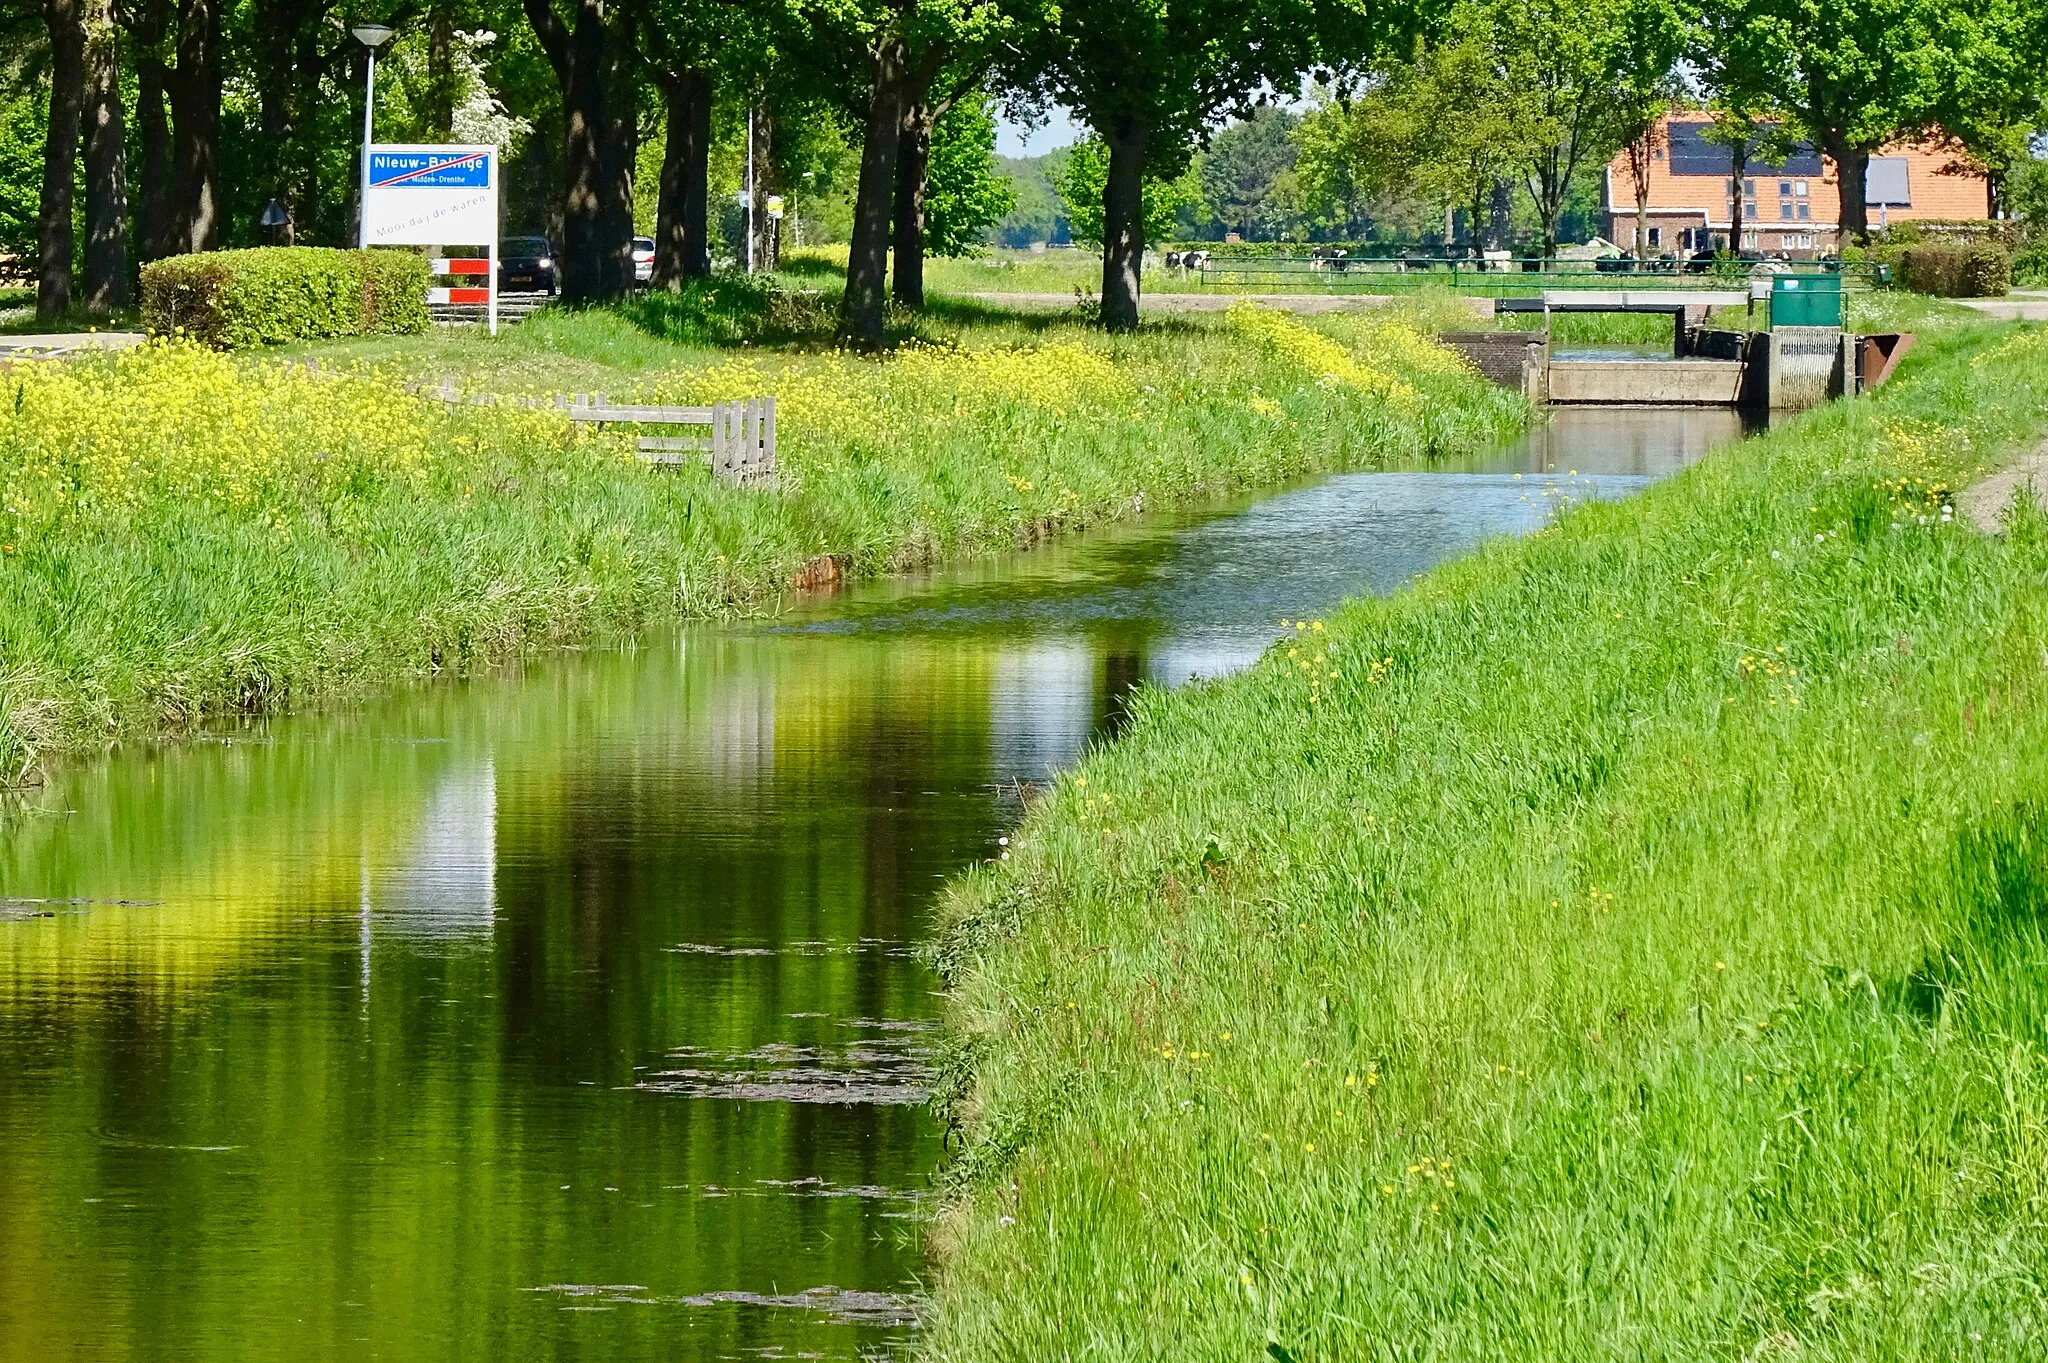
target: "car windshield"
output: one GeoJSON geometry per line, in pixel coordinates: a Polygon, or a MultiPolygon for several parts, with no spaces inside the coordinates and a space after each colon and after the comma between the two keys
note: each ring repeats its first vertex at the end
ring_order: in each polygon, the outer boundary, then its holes
{"type": "Polygon", "coordinates": [[[653,239],[648,237],[635,237],[632,242],[633,248],[638,251],[651,252],[655,249],[655,243],[653,239]]]}
{"type": "Polygon", "coordinates": [[[502,245],[501,254],[505,256],[542,256],[548,254],[548,246],[545,239],[536,237],[507,239],[502,245]]]}

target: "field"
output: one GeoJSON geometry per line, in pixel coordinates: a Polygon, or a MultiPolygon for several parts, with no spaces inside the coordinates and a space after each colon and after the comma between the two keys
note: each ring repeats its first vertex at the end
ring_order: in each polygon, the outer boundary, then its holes
{"type": "Polygon", "coordinates": [[[526,649],[627,635],[653,621],[745,611],[771,603],[804,565],[829,554],[837,572],[872,573],[1009,548],[1145,507],[1273,484],[1316,470],[1471,450],[1521,428],[1523,401],[1485,383],[1396,314],[1333,321],[1326,331],[1255,309],[1115,338],[1057,317],[1009,319],[978,312],[928,320],[885,360],[822,350],[803,304],[745,295],[653,299],[634,313],[552,314],[493,341],[472,332],[335,344],[317,351],[325,371],[165,342],[101,359],[14,366],[0,420],[0,784],[31,776],[40,754],[297,706],[394,680],[488,665],[526,649]],[[638,460],[627,437],[575,429],[557,413],[443,404],[406,394],[400,380],[458,375],[473,390],[558,392],[579,387],[686,403],[775,392],[781,409],[778,488],[734,489],[697,466],[657,470],[638,460]]]}
{"type": "Polygon", "coordinates": [[[2048,330],[1981,327],[1934,335],[1878,394],[1809,414],[1623,503],[1586,503],[1531,539],[1494,545],[1395,594],[1301,623],[1247,675],[1140,697],[1130,726],[1041,797],[1003,856],[953,885],[939,960],[953,990],[946,1108],[961,1125],[927,1352],[940,1359],[1745,1360],[2034,1359],[2048,1346],[2048,521],[2029,509],[1998,539],[1950,520],[1950,492],[2048,430],[2048,330]]]}

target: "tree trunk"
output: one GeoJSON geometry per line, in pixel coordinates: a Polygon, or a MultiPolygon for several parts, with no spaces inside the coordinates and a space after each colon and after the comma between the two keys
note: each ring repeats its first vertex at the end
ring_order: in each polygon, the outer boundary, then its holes
{"type": "Polygon", "coordinates": [[[1627,143],[1626,149],[1631,186],[1635,197],[1635,217],[1633,251],[1636,260],[1640,262],[1647,259],[1649,250],[1647,214],[1655,131],[1654,127],[1627,143]]]}
{"type": "Polygon", "coordinates": [[[632,252],[635,183],[638,147],[637,85],[633,69],[636,47],[635,23],[631,12],[620,9],[605,37],[605,64],[602,208],[604,234],[602,288],[605,298],[623,298],[636,284],[632,252]]]}
{"type": "Polygon", "coordinates": [[[924,308],[925,207],[933,122],[928,105],[920,101],[906,108],[897,171],[893,234],[893,300],[900,306],[915,309],[924,308]]]}
{"type": "Polygon", "coordinates": [[[119,62],[119,37],[109,0],[96,0],[86,51],[84,122],[85,128],[86,211],[85,288],[87,313],[103,319],[128,305],[126,145],[119,62]]]}
{"type": "Polygon", "coordinates": [[[782,186],[774,161],[775,118],[764,102],[755,106],[752,123],[754,178],[752,208],[752,222],[754,234],[754,262],[757,270],[772,271],[779,268],[780,220],[769,215],[767,199],[780,194],[782,186]]]}
{"type": "Polygon", "coordinates": [[[1497,250],[1505,248],[1509,238],[1512,216],[1512,186],[1506,177],[1498,177],[1493,180],[1488,208],[1486,249],[1497,250]]]}
{"type": "Polygon", "coordinates": [[[47,319],[63,315],[71,306],[74,241],[74,188],[84,70],[85,35],[77,0],[44,0],[42,11],[50,47],[50,86],[38,220],[38,262],[37,317],[47,319]]]}
{"type": "Polygon", "coordinates": [[[712,79],[708,70],[693,68],[660,76],[666,99],[666,133],[657,211],[656,248],[652,283],[657,287],[676,289],[684,280],[709,276],[710,269],[708,246],[708,153],[711,133],[712,79]]]}
{"type": "Polygon", "coordinates": [[[879,43],[871,54],[873,81],[856,197],[846,282],[838,330],[841,343],[872,348],[884,340],[884,303],[891,216],[904,113],[908,100],[908,55],[901,40],[892,36],[879,43]]]}
{"type": "Polygon", "coordinates": [[[180,13],[177,69],[169,83],[173,125],[172,152],[174,182],[172,251],[199,252],[217,249],[221,232],[218,138],[222,95],[219,0],[184,0],[180,13]]]}
{"type": "Polygon", "coordinates": [[[455,13],[451,0],[433,0],[427,18],[428,43],[426,81],[422,110],[432,141],[451,142],[453,138],[453,122],[457,91],[454,56],[455,48],[455,13]]]}
{"type": "Polygon", "coordinates": [[[275,229],[265,229],[265,241],[288,246],[296,243],[295,195],[293,190],[295,127],[293,91],[295,72],[295,46],[291,11],[286,0],[268,0],[254,9],[255,45],[259,123],[263,144],[271,153],[264,166],[270,196],[284,212],[285,222],[275,229]]]}
{"type": "Polygon", "coordinates": [[[564,119],[564,182],[560,252],[562,297],[569,302],[587,302],[603,297],[608,270],[606,260],[605,149],[607,129],[604,104],[605,32],[601,0],[579,0],[573,26],[564,24],[548,0],[524,0],[524,9],[553,67],[562,96],[564,119]]]}
{"type": "Polygon", "coordinates": [[[138,45],[138,118],[141,156],[138,237],[139,255],[145,263],[172,254],[173,216],[170,187],[170,128],[166,105],[167,74],[163,62],[151,47],[138,45]]]}
{"type": "Polygon", "coordinates": [[[1838,247],[1850,244],[1867,244],[1869,237],[1867,207],[1865,200],[1870,148],[1849,145],[1841,133],[1831,131],[1824,136],[1824,148],[1836,164],[1839,196],[1839,234],[1838,247]]]}
{"type": "Polygon", "coordinates": [[[1565,176],[1560,174],[1561,154],[1553,148],[1540,155],[1529,186],[1539,220],[1539,249],[1542,260],[1547,263],[1555,256],[1557,244],[1556,224],[1561,213],[1563,199],[1568,187],[1565,176]]]}
{"type": "Polygon", "coordinates": [[[1130,331],[1138,326],[1144,238],[1143,171],[1150,129],[1139,119],[1126,117],[1117,121],[1107,132],[1109,158],[1104,190],[1103,267],[1100,316],[1104,326],[1111,331],[1130,331]]]}
{"type": "Polygon", "coordinates": [[[1731,226],[1728,241],[1728,250],[1739,254],[1743,224],[1743,208],[1745,200],[1745,185],[1747,158],[1751,143],[1745,138],[1730,144],[1731,168],[1731,226]]]}

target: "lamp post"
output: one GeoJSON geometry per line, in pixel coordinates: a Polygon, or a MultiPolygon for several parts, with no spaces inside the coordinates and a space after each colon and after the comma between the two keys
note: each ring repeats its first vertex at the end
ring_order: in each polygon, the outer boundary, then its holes
{"type": "Polygon", "coordinates": [[[392,27],[380,24],[365,24],[352,27],[351,34],[368,49],[368,56],[359,213],[359,249],[366,250],[369,244],[367,202],[370,183],[370,151],[372,143],[374,104],[374,80],[377,49],[393,35],[392,27]]]}

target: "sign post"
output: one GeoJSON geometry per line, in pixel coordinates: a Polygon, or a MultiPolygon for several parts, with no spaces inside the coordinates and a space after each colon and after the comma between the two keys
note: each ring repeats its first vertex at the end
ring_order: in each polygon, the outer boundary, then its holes
{"type": "Polygon", "coordinates": [[[497,334],[499,215],[498,153],[496,147],[477,145],[375,145],[369,151],[363,214],[364,246],[484,244],[488,280],[486,298],[489,333],[497,334]]]}

